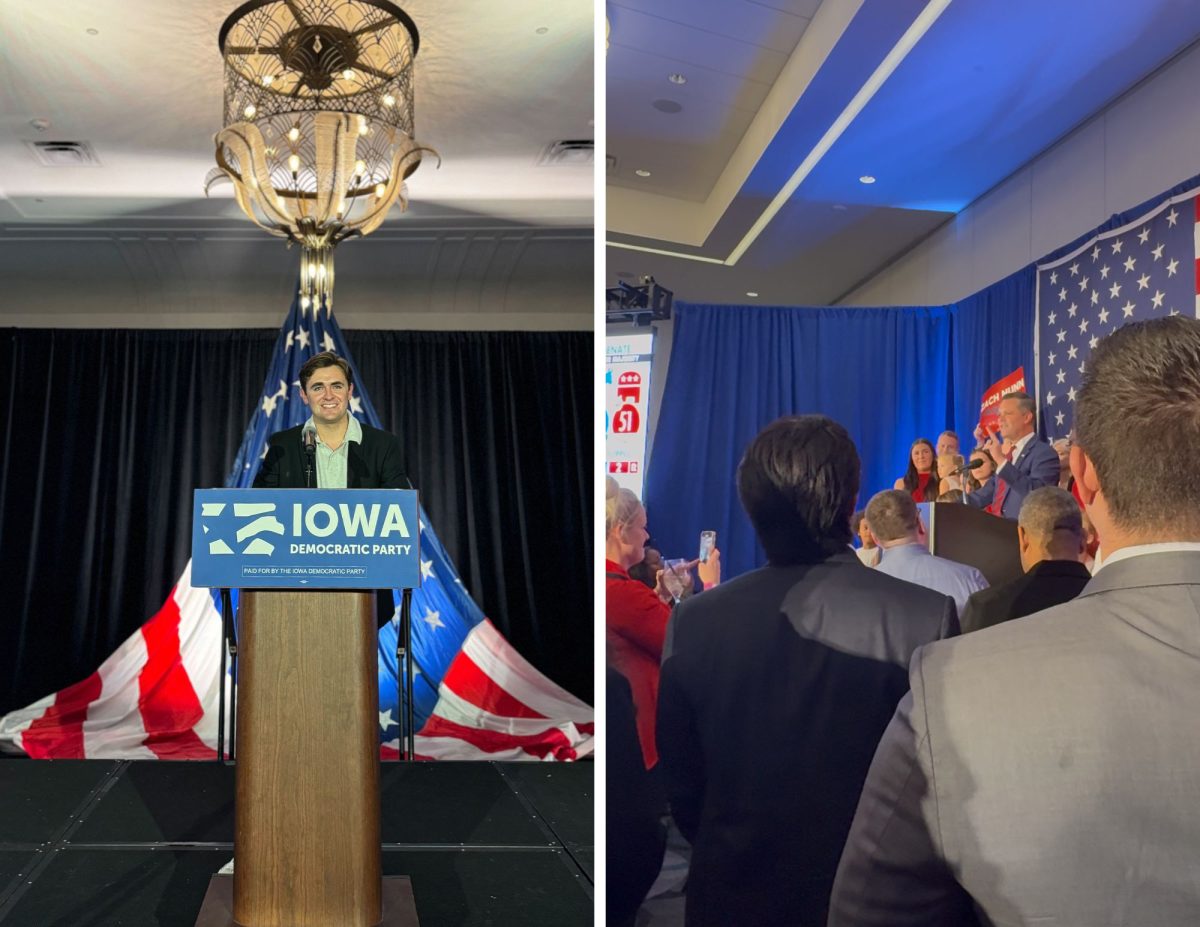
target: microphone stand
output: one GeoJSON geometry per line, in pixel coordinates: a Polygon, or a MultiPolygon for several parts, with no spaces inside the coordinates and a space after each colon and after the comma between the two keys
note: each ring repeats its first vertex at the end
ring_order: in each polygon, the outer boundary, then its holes
{"type": "Polygon", "coordinates": [[[315,442],[311,443],[306,439],[303,446],[306,460],[305,467],[305,482],[306,488],[313,488],[314,484],[313,471],[314,473],[315,450],[315,442]]]}

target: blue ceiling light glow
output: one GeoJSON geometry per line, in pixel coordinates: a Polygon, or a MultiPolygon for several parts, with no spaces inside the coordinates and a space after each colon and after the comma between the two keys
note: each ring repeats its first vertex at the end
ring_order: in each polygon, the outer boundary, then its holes
{"type": "Polygon", "coordinates": [[[799,194],[816,199],[840,199],[900,208],[959,212],[1200,36],[1200,4],[1171,0],[1060,0],[1049,5],[1041,0],[1010,0],[1004,4],[953,3],[807,179],[799,194]],[[887,191],[845,182],[852,165],[881,164],[886,157],[887,191]]]}

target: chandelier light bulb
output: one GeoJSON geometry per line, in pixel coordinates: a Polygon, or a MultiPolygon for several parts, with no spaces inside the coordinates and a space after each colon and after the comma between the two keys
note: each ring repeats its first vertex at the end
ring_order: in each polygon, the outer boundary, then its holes
{"type": "Polygon", "coordinates": [[[257,111],[255,106],[252,104],[248,104],[244,110],[244,114],[247,119],[250,119],[254,117],[257,111]]]}
{"type": "Polygon", "coordinates": [[[385,94],[382,98],[382,103],[387,107],[394,107],[396,101],[395,97],[391,94],[385,94]]]}
{"type": "Polygon", "coordinates": [[[375,195],[377,199],[381,199],[384,195],[387,186],[383,183],[378,183],[375,188],[375,195]]]}
{"type": "Polygon", "coordinates": [[[289,157],[288,162],[289,168],[293,175],[298,174],[300,163],[300,159],[298,155],[294,154],[289,157]]]}
{"type": "Polygon", "coordinates": [[[342,78],[348,81],[353,80],[355,76],[355,72],[351,69],[347,69],[342,72],[342,78]]]}
{"type": "Polygon", "coordinates": [[[288,133],[288,139],[293,142],[295,142],[299,139],[300,131],[298,126],[294,126],[288,133]]]}
{"type": "Polygon", "coordinates": [[[263,86],[268,87],[273,83],[274,79],[273,75],[268,74],[262,76],[262,82],[263,86]]]}
{"type": "Polygon", "coordinates": [[[355,163],[355,171],[356,175],[360,176],[366,173],[366,166],[364,160],[357,160],[355,163]]]}

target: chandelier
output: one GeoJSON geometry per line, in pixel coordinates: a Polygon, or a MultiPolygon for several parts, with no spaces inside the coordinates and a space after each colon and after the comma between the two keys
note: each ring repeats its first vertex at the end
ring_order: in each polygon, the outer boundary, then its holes
{"type": "Polygon", "coordinates": [[[223,175],[231,179],[238,205],[253,222],[272,234],[301,245],[300,297],[302,309],[332,309],[333,250],[340,241],[375,231],[394,204],[407,208],[406,178],[420,166],[422,152],[437,153],[414,142],[413,64],[420,40],[416,26],[405,12],[386,0],[248,0],[226,19],[218,36],[224,63],[224,127],[215,136],[217,166],[206,188],[223,175]]]}

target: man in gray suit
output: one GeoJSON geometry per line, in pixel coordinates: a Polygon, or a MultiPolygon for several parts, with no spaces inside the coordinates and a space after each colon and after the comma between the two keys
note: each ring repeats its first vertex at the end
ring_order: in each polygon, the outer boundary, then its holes
{"type": "Polygon", "coordinates": [[[686,898],[687,927],[824,927],[834,871],[875,746],[907,687],[907,665],[916,647],[958,631],[952,599],[864,567],[848,544],[860,472],[858,455],[846,429],[826,417],[811,415],[777,420],[750,443],[737,472],[737,489],[770,563],[680,604],[669,625],[659,689],[657,742],[674,818],[693,848],[686,898]]]}
{"type": "Polygon", "coordinates": [[[988,924],[1088,927],[1200,924],[1200,576],[1200,482],[1179,478],[1180,467],[1200,446],[1200,322],[1177,316],[1125,326],[1103,340],[1093,352],[1077,402],[1071,467],[1106,554],[1103,565],[1076,599],[1036,614],[917,651],[910,674],[912,692],[902,700],[873,760],[833,887],[830,927],[956,925],[980,916],[988,924]]]}

